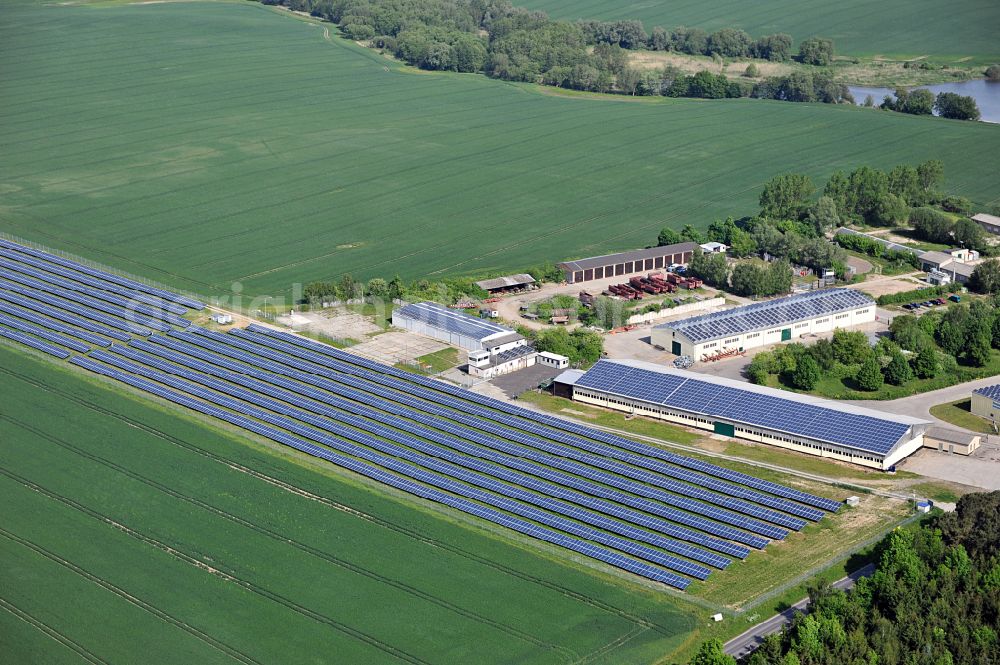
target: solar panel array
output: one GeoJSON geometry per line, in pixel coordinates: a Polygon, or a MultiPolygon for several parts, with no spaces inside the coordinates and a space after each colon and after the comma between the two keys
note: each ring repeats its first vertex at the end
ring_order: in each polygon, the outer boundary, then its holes
{"type": "Polygon", "coordinates": [[[568,420],[530,410],[429,378],[407,372],[294,335],[278,331],[251,323],[246,330],[285,341],[355,365],[431,388],[495,410],[548,426],[553,429],[575,434],[669,462],[677,465],[803,503],[828,511],[838,511],[840,502],[810,494],[700,460],[666,451],[568,420]]]}
{"type": "MultiPolygon", "coordinates": [[[[103,283],[109,283],[177,303],[191,309],[200,310],[204,309],[204,305],[197,300],[169,291],[157,288],[101,270],[89,267],[53,254],[8,241],[0,239],[0,247],[24,255],[30,256],[50,264],[70,269],[75,274],[81,273],[84,275],[96,278],[103,283]]],[[[73,280],[77,278],[70,276],[73,280]]]]}
{"type": "Polygon", "coordinates": [[[441,491],[346,455],[342,455],[275,428],[264,425],[248,417],[219,408],[123,372],[88,358],[76,356],[70,362],[86,369],[115,379],[178,404],[218,418],[237,426],[401,490],[454,508],[524,534],[571,550],[649,579],[683,589],[691,583],[689,579],[636,560],[620,553],[513,516],[470,500],[441,491]]]}
{"type": "Polygon", "coordinates": [[[995,400],[1000,400],[1000,384],[996,384],[994,385],[988,386],[974,390],[973,393],[995,400]]]}
{"type": "Polygon", "coordinates": [[[835,405],[825,406],[788,399],[776,391],[772,394],[718,384],[692,373],[672,374],[601,360],[578,380],[576,386],[714,418],[723,419],[881,455],[889,453],[910,429],[910,425],[893,420],[839,410],[835,405]]]}
{"type": "Polygon", "coordinates": [[[686,318],[663,326],[683,334],[694,343],[699,343],[765,329],[786,327],[796,322],[876,305],[870,297],[854,289],[834,288],[799,294],[737,307],[727,310],[686,318]]]}
{"type": "Polygon", "coordinates": [[[452,333],[480,340],[498,333],[513,333],[510,329],[485,319],[481,319],[431,302],[420,302],[406,305],[394,311],[394,315],[398,314],[424,323],[430,326],[442,329],[452,333]]]}
{"type": "MultiPolygon", "coordinates": [[[[0,337],[28,346],[339,465],[418,496],[432,500],[648,578],[682,589],[779,538],[823,516],[820,498],[526,410],[257,325],[225,335],[193,327],[180,316],[201,303],[6,241],[0,241],[0,337]]],[[[417,305],[426,322],[478,338],[508,332],[507,328],[430,304],[417,305]]]]}
{"type": "MultiPolygon", "coordinates": [[[[460,437],[481,447],[461,448],[487,458],[501,460],[512,468],[527,470],[526,460],[540,461],[551,467],[665,504],[708,515],[720,524],[618,492],[578,480],[562,484],[587,490],[593,495],[611,499],[704,531],[757,547],[763,547],[767,540],[723,526],[729,524],[772,538],[784,538],[787,531],[733,512],[713,508],[688,498],[627,480],[593,467],[613,469],[621,465],[598,458],[579,457],[593,466],[556,456],[550,456],[486,433],[482,430],[464,427],[443,418],[432,415],[433,409],[423,412],[405,405],[410,400],[393,400],[377,396],[375,392],[367,393],[329,380],[235,350],[226,351],[226,356],[206,351],[176,339],[153,336],[150,344],[137,340],[132,346],[190,367],[215,374],[223,371],[228,379],[239,382],[233,375],[238,372],[287,388],[356,413],[361,413],[378,421],[392,424],[414,422],[439,430],[437,441],[447,444],[460,437]],[[406,419],[390,419],[384,414],[394,414],[406,419]],[[250,365],[228,359],[241,358],[250,365]],[[315,391],[310,386],[321,388],[326,392],[315,391]],[[337,399],[334,395],[347,398],[353,401],[337,399]]],[[[740,507],[741,502],[706,492],[701,496],[696,489],[680,483],[668,483],[680,493],[692,488],[695,496],[724,505],[735,504],[740,507]]],[[[771,513],[779,519],[787,518],[795,529],[805,525],[802,521],[777,513],[771,513]]],[[[544,477],[556,477],[554,471],[544,477]]]]}

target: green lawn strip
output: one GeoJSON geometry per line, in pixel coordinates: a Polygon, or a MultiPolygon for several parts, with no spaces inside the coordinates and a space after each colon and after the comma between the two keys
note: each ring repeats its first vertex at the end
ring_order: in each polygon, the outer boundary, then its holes
{"type": "MultiPolygon", "coordinates": [[[[686,603],[675,595],[620,581],[614,576],[576,569],[578,564],[559,551],[512,546],[496,532],[470,524],[461,516],[441,520],[438,510],[388,498],[361,483],[343,479],[338,472],[273,450],[247,445],[174,409],[154,407],[144,401],[123,398],[121,392],[95,388],[93,383],[50,363],[40,363],[1,348],[2,366],[51,384],[71,396],[106,404],[128,421],[162,430],[237,464],[245,464],[278,479],[373,516],[378,523],[393,525],[406,536],[380,534],[370,523],[354,537],[335,511],[325,509],[313,516],[308,515],[323,505],[309,500],[287,506],[288,514],[303,520],[305,527],[289,534],[322,547],[326,532],[318,527],[312,536],[309,525],[330,523],[340,555],[403,567],[414,583],[423,582],[488,605],[506,596],[512,622],[520,614],[525,625],[533,624],[550,610],[565,620],[545,619],[553,638],[564,646],[608,643],[633,630],[637,622],[649,621],[657,625],[614,651],[625,662],[642,662],[651,653],[667,653],[682,641],[691,624],[686,603]],[[584,626],[601,626],[600,630],[585,629],[586,637],[578,635],[584,626]],[[376,544],[374,553],[364,545],[374,537],[376,544]],[[378,538],[390,540],[378,545],[378,538]]],[[[284,512],[262,514],[252,506],[284,505],[253,482],[250,488],[209,474],[204,482],[224,488],[237,484],[215,496],[247,497],[241,501],[229,499],[219,504],[237,514],[244,510],[255,520],[270,515],[266,524],[288,527],[284,512]]],[[[164,455],[159,468],[178,469],[223,467],[222,463],[188,459],[188,452],[166,454],[160,449],[172,446],[155,437],[146,442],[144,435],[122,423],[128,433],[124,440],[140,436],[144,442],[136,450],[164,455]]],[[[85,419],[100,439],[114,439],[97,424],[120,421],[106,416],[85,419]]],[[[62,414],[66,409],[56,406],[55,414],[62,414]]],[[[59,415],[46,416],[58,424],[59,415]]]]}
{"type": "Polygon", "coordinates": [[[528,391],[518,396],[518,401],[529,403],[545,411],[591,424],[614,428],[637,435],[654,437],[679,443],[693,444],[702,436],[681,427],[640,417],[626,420],[624,414],[594,407],[562,398],[554,397],[545,392],[528,391]]]}
{"type": "Polygon", "coordinates": [[[19,61],[19,69],[1,74],[0,125],[5,183],[2,230],[176,287],[208,295],[240,295],[243,308],[258,306],[292,308],[293,285],[338,278],[347,271],[359,279],[400,275],[405,279],[519,270],[538,263],[646,246],[662,226],[705,225],[711,220],[755,211],[762,184],[777,173],[802,172],[821,183],[831,172],[866,165],[883,168],[935,158],[944,161],[948,190],[983,205],[993,200],[1000,136],[992,126],[826,105],[754,100],[656,100],[641,104],[539,94],[539,87],[504,84],[481,75],[413,73],[344,39],[323,39],[324,27],[290,18],[260,5],[198,2],[124,5],[100,8],[16,2],[5,8],[10,22],[23,26],[0,42],[0,54],[19,61]],[[246,44],[252,42],[258,62],[251,72],[245,65],[246,44]],[[38,99],[61,99],[39,116],[38,99]]]}
{"type": "MultiPolygon", "coordinates": [[[[909,486],[907,489],[915,493],[916,497],[923,497],[933,500],[931,501],[954,503],[966,492],[962,492],[952,485],[947,483],[927,482],[909,486]]],[[[972,491],[979,491],[977,488],[972,491]]]]}
{"type": "Polygon", "coordinates": [[[981,433],[989,434],[994,432],[991,423],[986,419],[971,413],[971,397],[953,402],[934,405],[928,411],[935,417],[962,428],[981,433]]]}
{"type": "Polygon", "coordinates": [[[698,584],[697,594],[707,600],[737,608],[753,602],[755,598],[774,589],[803,572],[845,556],[869,539],[886,530],[909,514],[912,510],[905,502],[877,497],[867,497],[864,501],[865,508],[842,508],[840,513],[826,517],[818,523],[808,525],[803,531],[791,534],[781,543],[772,543],[765,551],[757,553],[698,584]]]}

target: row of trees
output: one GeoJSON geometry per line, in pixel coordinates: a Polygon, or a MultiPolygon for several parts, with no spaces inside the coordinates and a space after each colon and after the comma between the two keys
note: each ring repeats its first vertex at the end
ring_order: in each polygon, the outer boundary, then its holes
{"type": "MultiPolygon", "coordinates": [[[[877,571],[870,577],[860,579],[851,591],[835,590],[827,582],[809,589],[809,614],[799,613],[781,632],[768,636],[748,660],[748,665],[991,665],[1000,661],[1000,492],[968,494],[958,500],[955,512],[943,514],[918,527],[893,530],[876,548],[877,571]]],[[[723,653],[720,641],[706,642],[689,665],[735,665],[736,661],[723,653]]]]}
{"type": "MultiPolygon", "coordinates": [[[[798,72],[786,77],[776,77],[754,85],[705,71],[690,77],[672,67],[659,72],[642,71],[628,66],[627,49],[647,48],[728,57],[755,57],[784,62],[792,57],[792,38],[784,34],[769,35],[755,40],[742,30],[725,29],[709,34],[701,30],[679,27],[669,31],[657,27],[648,35],[639,21],[581,22],[554,21],[543,13],[515,7],[506,0],[418,0],[402,3],[397,0],[261,0],[267,4],[280,4],[336,22],[347,37],[386,50],[405,62],[424,69],[482,73],[505,80],[533,82],[579,90],[636,95],[667,95],[679,97],[753,97],[797,101],[841,102],[850,99],[846,87],[834,83],[829,72],[798,72]]],[[[814,38],[801,43],[799,57],[804,63],[828,65],[833,55],[832,41],[814,38]]]]}
{"type": "Polygon", "coordinates": [[[911,206],[920,206],[946,198],[938,191],[944,176],[943,164],[937,160],[929,160],[916,166],[898,165],[888,172],[866,166],[856,169],[848,174],[838,171],[831,175],[824,188],[819,203],[813,203],[812,198],[816,189],[808,175],[800,174],[778,175],[766,184],[760,196],[760,215],[771,219],[804,220],[811,216],[821,215],[820,223],[836,219],[836,225],[858,222],[879,225],[893,225],[908,220],[911,206]]]}
{"type": "Polygon", "coordinates": [[[899,345],[884,337],[873,347],[869,345],[866,335],[862,332],[837,329],[830,341],[824,338],[809,346],[793,343],[777,347],[773,351],[758,353],[747,368],[748,379],[757,384],[766,384],[769,375],[776,375],[783,384],[802,390],[813,390],[824,374],[853,378],[860,389],[868,391],[878,390],[886,382],[895,385],[901,385],[914,378],[933,378],[941,370],[941,362],[933,345],[920,346],[920,350],[907,357],[899,345]]]}
{"type": "Polygon", "coordinates": [[[942,117],[946,118],[964,120],[978,120],[982,116],[974,98],[970,96],[964,96],[949,92],[942,92],[935,97],[931,91],[924,89],[919,89],[911,91],[905,88],[897,88],[894,97],[886,95],[880,107],[884,109],[916,115],[931,115],[935,110],[942,117]]]}
{"type": "Polygon", "coordinates": [[[448,278],[434,282],[424,279],[404,283],[398,275],[387,281],[382,278],[373,278],[365,282],[354,279],[350,273],[346,273],[336,281],[318,281],[307,284],[303,291],[303,302],[311,304],[319,304],[325,302],[341,302],[378,299],[389,301],[401,299],[415,300],[434,300],[442,302],[453,303],[465,297],[482,299],[488,297],[488,293],[476,285],[472,278],[448,278]]]}
{"type": "MultiPolygon", "coordinates": [[[[719,56],[733,58],[752,58],[781,62],[793,59],[793,38],[783,32],[754,39],[745,31],[733,28],[724,28],[712,33],[700,29],[681,26],[668,30],[657,26],[647,35],[642,23],[636,20],[606,22],[596,21],[580,21],[580,25],[588,42],[593,44],[604,43],[616,45],[626,49],[639,49],[646,48],[657,51],[671,51],[693,55],[719,56]]],[[[806,64],[825,66],[832,62],[834,55],[834,45],[831,39],[815,37],[800,42],[797,59],[806,64]]]]}

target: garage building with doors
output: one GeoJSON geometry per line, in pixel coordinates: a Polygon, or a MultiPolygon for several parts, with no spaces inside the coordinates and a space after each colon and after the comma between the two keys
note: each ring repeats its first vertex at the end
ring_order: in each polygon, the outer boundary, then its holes
{"type": "Polygon", "coordinates": [[[762,443],[821,457],[835,459],[885,471],[923,446],[925,432],[932,423],[926,420],[888,413],[742,382],[633,360],[601,360],[584,374],[566,373],[555,379],[554,392],[565,394],[575,401],[706,430],[723,435],[762,443]]]}
{"type": "Polygon", "coordinates": [[[685,265],[690,262],[694,252],[699,246],[693,242],[685,242],[672,245],[662,246],[570,261],[558,264],[559,268],[564,272],[566,283],[574,284],[609,278],[630,276],[655,270],[662,270],[672,265],[685,265]]]}
{"type": "Polygon", "coordinates": [[[876,303],[868,296],[856,290],[844,288],[830,288],[751,304],[662,324],[653,328],[650,343],[679,356],[686,355],[697,361],[722,350],[731,349],[739,351],[792,340],[806,334],[829,332],[837,328],[846,328],[874,322],[876,318],[876,303]]]}

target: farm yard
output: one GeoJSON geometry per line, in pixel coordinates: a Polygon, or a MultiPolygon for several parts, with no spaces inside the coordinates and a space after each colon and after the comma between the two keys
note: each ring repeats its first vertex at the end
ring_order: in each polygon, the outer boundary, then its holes
{"type": "Polygon", "coordinates": [[[492,81],[482,76],[416,72],[342,39],[324,37],[327,27],[258,5],[200,3],[61,7],[20,1],[7,6],[0,30],[0,54],[13,65],[0,73],[0,141],[6,146],[0,168],[0,230],[199,294],[290,297],[294,285],[349,273],[362,278],[399,274],[405,278],[511,270],[548,261],[648,245],[662,226],[705,225],[717,218],[754,211],[761,185],[778,172],[806,172],[820,180],[834,170],[943,159],[948,191],[985,205],[995,197],[992,163],[1000,149],[996,127],[822,105],[739,100],[602,99],[492,81]]]}
{"type": "Polygon", "coordinates": [[[1000,21],[1000,6],[990,0],[962,0],[950,4],[923,0],[913,2],[893,1],[873,3],[862,0],[850,0],[833,4],[819,0],[792,2],[788,0],[768,0],[750,3],[728,0],[667,2],[663,0],[644,3],[588,0],[522,0],[516,4],[544,11],[556,18],[614,20],[637,19],[642,21],[648,31],[657,25],[668,29],[679,26],[705,29],[708,33],[723,28],[741,28],[755,37],[780,32],[790,33],[796,41],[815,36],[832,37],[839,53],[861,55],[951,56],[951,60],[971,59],[987,65],[1000,59],[1000,50],[994,28],[1000,21]]]}

